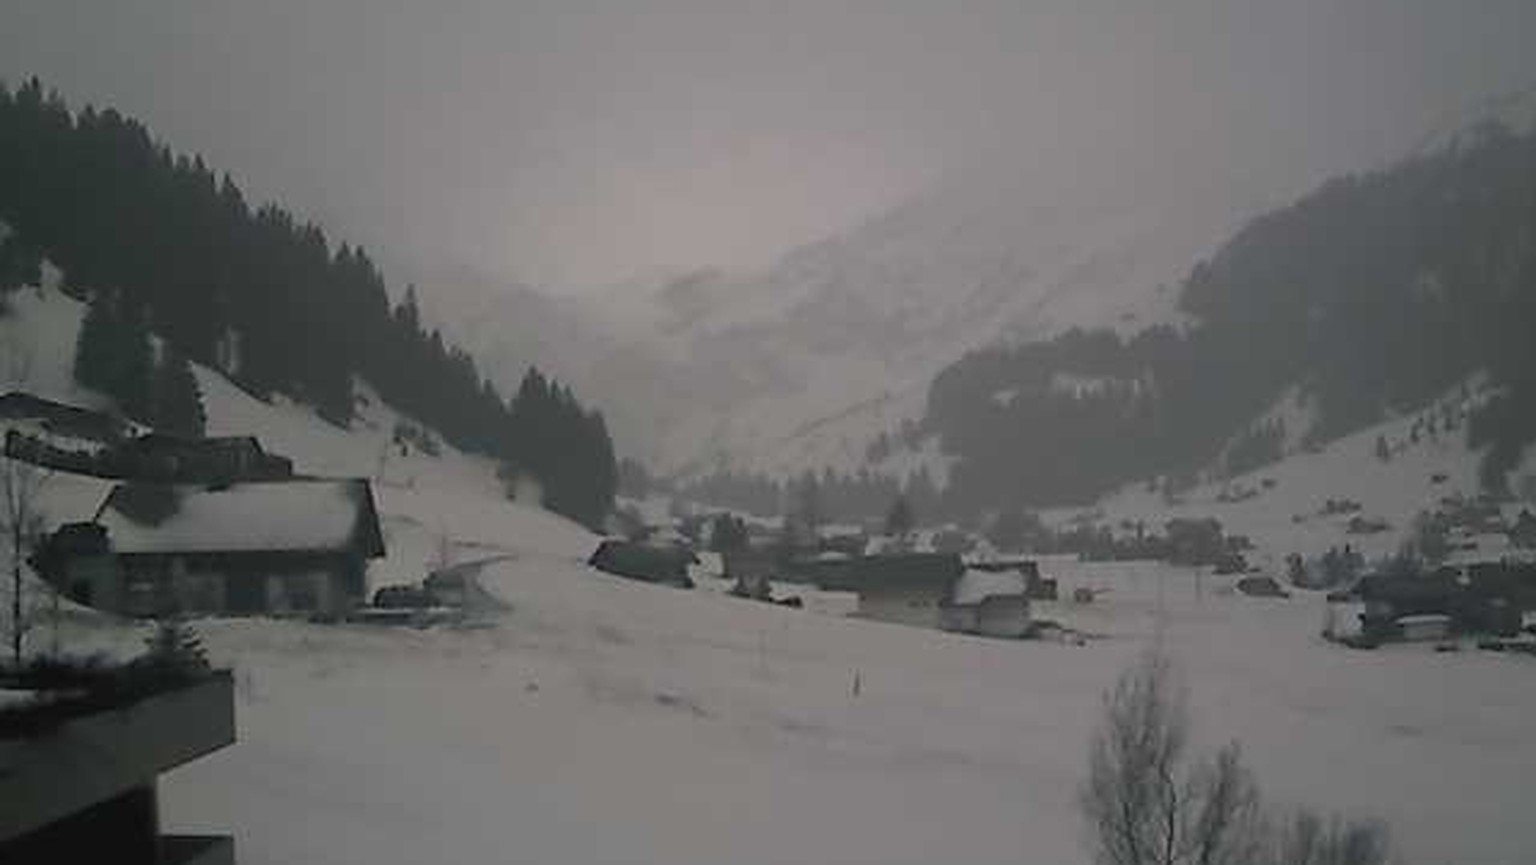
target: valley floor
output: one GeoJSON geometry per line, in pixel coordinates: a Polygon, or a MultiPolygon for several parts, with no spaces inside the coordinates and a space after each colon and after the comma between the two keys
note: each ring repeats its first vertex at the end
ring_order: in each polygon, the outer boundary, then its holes
{"type": "MultiPolygon", "coordinates": [[[[1536,747],[1527,732],[1536,704],[1533,659],[1468,651],[1444,655],[1409,646],[1357,653],[1321,641],[1321,598],[1257,599],[1232,595],[1219,580],[1159,566],[1047,564],[1067,595],[1079,584],[1111,589],[1091,606],[1058,605],[1042,612],[1098,636],[1085,644],[992,642],[626,582],[596,574],[579,563],[591,540],[522,508],[521,527],[502,540],[513,557],[488,566],[482,579],[514,608],[493,628],[470,631],[381,630],[252,620],[205,621],[199,625],[216,658],[237,668],[239,744],[167,777],[163,816],[174,830],[236,826],[241,862],[902,863],[1070,863],[1087,861],[1074,803],[1101,694],[1136,653],[1158,640],[1177,658],[1190,690],[1198,738],[1209,744],[1238,738],[1270,799],[1383,816],[1410,862],[1514,863],[1536,846],[1536,825],[1525,815],[1536,747]]],[[[75,639],[126,643],[131,632],[98,628],[75,639]]]]}

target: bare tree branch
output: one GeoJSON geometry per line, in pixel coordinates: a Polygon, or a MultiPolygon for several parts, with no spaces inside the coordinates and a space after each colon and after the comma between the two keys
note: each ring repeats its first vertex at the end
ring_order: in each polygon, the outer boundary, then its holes
{"type": "Polygon", "coordinates": [[[1101,865],[1385,865],[1389,854],[1385,827],[1380,823],[1321,818],[1311,811],[1300,811],[1278,831],[1272,831],[1253,776],[1243,765],[1236,742],[1219,749],[1212,759],[1196,761],[1188,755],[1188,718],[1185,694],[1166,658],[1153,650],[1123,674],[1105,698],[1101,722],[1090,744],[1088,778],[1078,801],[1089,828],[1095,861],[1101,865]]]}

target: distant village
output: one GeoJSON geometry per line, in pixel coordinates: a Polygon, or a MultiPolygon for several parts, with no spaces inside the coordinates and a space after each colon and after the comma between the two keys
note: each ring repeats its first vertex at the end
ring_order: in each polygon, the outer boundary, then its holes
{"type": "MultiPolygon", "coordinates": [[[[1042,604],[1087,605],[1110,587],[1077,587],[1064,596],[1049,568],[1064,560],[1156,562],[1228,578],[1236,594],[1283,599],[1295,591],[1327,593],[1323,637],[1362,649],[1398,640],[1476,639],[1483,648],[1528,651],[1536,602],[1536,515],[1483,498],[1446,497],[1418,522],[1402,555],[1371,563],[1349,544],[1309,560],[1292,554],[1277,573],[1250,565],[1251,538],[1227,533],[1214,518],[1175,518],[1157,528],[1138,521],[1109,526],[1087,514],[1054,530],[1033,518],[979,532],[955,526],[918,527],[907,503],[898,497],[881,525],[836,524],[803,513],[773,520],[724,510],[672,508],[647,520],[635,506],[616,511],[588,564],[617,577],[687,589],[709,580],[729,596],[799,608],[809,592],[839,593],[856,598],[851,614],[865,619],[995,638],[1077,636],[1041,613],[1042,604]]],[[[127,616],[200,615],[298,616],[316,620],[420,625],[463,620],[466,609],[497,603],[475,583],[475,563],[442,562],[415,582],[368,587],[368,562],[385,557],[385,539],[369,479],[307,477],[252,436],[185,438],[156,433],[100,412],[13,392],[0,397],[6,457],[56,471],[85,475],[114,482],[94,512],[58,526],[38,542],[31,560],[37,572],[75,602],[127,616]]],[[[1351,515],[1350,533],[1370,533],[1358,504],[1342,498],[1324,503],[1319,513],[1351,515]]]]}

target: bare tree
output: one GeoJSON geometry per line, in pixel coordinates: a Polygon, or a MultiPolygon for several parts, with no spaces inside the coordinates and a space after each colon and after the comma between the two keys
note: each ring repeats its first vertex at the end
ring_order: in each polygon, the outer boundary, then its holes
{"type": "Polygon", "coordinates": [[[1089,779],[1080,801],[1092,832],[1097,862],[1109,865],[1223,865],[1250,862],[1260,845],[1261,825],[1256,787],[1241,763],[1235,744],[1223,749],[1214,760],[1199,764],[1188,756],[1188,721],[1184,690],[1174,681],[1172,668],[1164,655],[1149,653],[1123,675],[1105,699],[1104,718],[1091,744],[1089,779]]]}
{"type": "Polygon", "coordinates": [[[1274,843],[1273,865],[1386,865],[1390,856],[1389,834],[1386,825],[1378,821],[1347,819],[1336,815],[1326,819],[1313,810],[1303,808],[1296,811],[1277,833],[1274,843]]]}
{"type": "Polygon", "coordinates": [[[10,636],[13,661],[19,666],[21,660],[23,639],[28,626],[24,609],[22,572],[26,557],[42,531],[43,517],[40,507],[39,497],[48,477],[45,472],[30,464],[13,458],[5,458],[0,469],[0,530],[8,549],[11,574],[10,636]]]}
{"type": "Polygon", "coordinates": [[[1079,801],[1088,824],[1096,862],[1102,865],[1384,865],[1388,855],[1387,836],[1383,824],[1321,817],[1302,810],[1278,832],[1271,829],[1252,773],[1243,766],[1238,744],[1230,743],[1208,759],[1197,759],[1189,753],[1189,725],[1185,693],[1165,656],[1153,650],[1125,672],[1105,698],[1103,719],[1091,742],[1088,779],[1079,801]]]}

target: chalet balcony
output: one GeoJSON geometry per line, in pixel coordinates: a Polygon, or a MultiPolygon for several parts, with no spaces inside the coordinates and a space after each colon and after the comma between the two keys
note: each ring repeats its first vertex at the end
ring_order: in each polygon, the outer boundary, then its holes
{"type": "Polygon", "coordinates": [[[228,673],[216,674],[154,692],[137,699],[105,707],[86,701],[74,709],[61,703],[42,727],[19,729],[9,724],[0,735],[0,852],[0,862],[96,862],[204,865],[234,862],[233,839],[227,836],[160,835],[156,779],[164,772],[235,742],[233,687],[228,673]]]}

